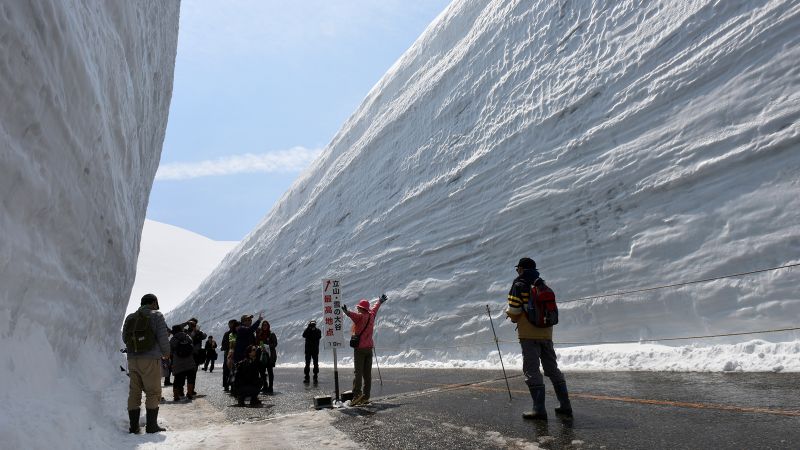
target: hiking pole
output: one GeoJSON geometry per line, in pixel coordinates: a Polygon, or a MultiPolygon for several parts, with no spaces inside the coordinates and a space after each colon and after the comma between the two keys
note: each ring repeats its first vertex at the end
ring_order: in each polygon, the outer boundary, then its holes
{"type": "Polygon", "coordinates": [[[374,347],[373,348],[373,355],[375,356],[376,366],[378,371],[380,383],[381,387],[382,385],[382,379],[379,366],[377,354],[374,347]]]}
{"type": "Polygon", "coordinates": [[[494,327],[489,305],[486,305],[487,313],[489,316],[491,326],[498,352],[504,376],[508,391],[509,397],[509,401],[512,401],[511,390],[510,392],[510,387],[504,366],[501,353],[499,346],[499,342],[494,327]]]}

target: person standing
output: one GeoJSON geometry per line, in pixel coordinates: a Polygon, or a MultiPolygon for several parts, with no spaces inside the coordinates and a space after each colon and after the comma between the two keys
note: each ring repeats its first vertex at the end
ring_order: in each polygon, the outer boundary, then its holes
{"type": "Polygon", "coordinates": [[[251,345],[256,344],[256,333],[264,316],[260,313],[256,323],[252,323],[253,315],[244,315],[241,317],[240,324],[236,331],[236,339],[235,346],[233,350],[233,363],[235,364],[248,357],[247,348],[251,345]]]}
{"type": "Polygon", "coordinates": [[[362,298],[357,305],[357,312],[348,311],[346,305],[341,308],[353,322],[352,331],[353,336],[358,335],[358,345],[354,350],[354,374],[351,405],[361,405],[369,402],[371,390],[371,373],[373,349],[374,345],[373,334],[376,315],[380,307],[387,299],[384,293],[371,309],[368,300],[362,298]],[[362,380],[363,382],[363,393],[362,390],[362,380]]]}
{"type": "Polygon", "coordinates": [[[228,363],[229,352],[234,349],[230,346],[232,341],[235,348],[236,334],[236,330],[240,323],[234,319],[228,321],[229,330],[224,333],[221,344],[221,348],[223,352],[223,369],[222,384],[225,392],[229,390],[230,382],[231,368],[228,363]]]}
{"type": "Polygon", "coordinates": [[[519,260],[516,270],[518,275],[515,279],[508,294],[508,308],[506,312],[511,321],[517,324],[518,337],[522,348],[524,377],[533,401],[533,411],[523,413],[523,419],[540,420],[547,420],[547,415],[545,407],[545,389],[543,377],[539,370],[540,361],[545,374],[551,381],[561,406],[555,409],[556,415],[572,416],[572,409],[568,394],[565,378],[558,367],[552,339],[552,327],[537,327],[528,320],[529,300],[532,295],[537,295],[537,290],[545,287],[544,281],[539,276],[535,261],[525,256],[519,260]]]}
{"type": "Polygon", "coordinates": [[[158,298],[153,294],[146,294],[141,299],[140,308],[126,317],[122,332],[122,338],[126,345],[129,373],[129,391],[127,405],[130,423],[129,433],[137,433],[141,430],[139,422],[142,392],[146,395],[145,405],[146,409],[146,432],[150,434],[166,430],[158,426],[157,420],[161,395],[161,360],[170,357],[170,348],[167,336],[167,328],[164,316],[159,312],[158,298]]]}
{"type": "Polygon", "coordinates": [[[273,394],[273,389],[274,373],[273,368],[275,367],[277,358],[276,349],[278,344],[276,334],[271,331],[269,322],[264,320],[259,329],[256,340],[259,347],[258,359],[261,366],[261,374],[264,384],[261,391],[268,394],[273,394]]]}
{"type": "Polygon", "coordinates": [[[170,343],[172,358],[172,371],[174,375],[173,390],[173,399],[175,402],[180,401],[183,397],[183,388],[185,382],[187,384],[186,399],[191,400],[194,398],[193,387],[195,383],[197,371],[194,356],[194,345],[192,339],[183,329],[183,324],[172,326],[172,336],[170,343]]]}
{"type": "Polygon", "coordinates": [[[320,329],[316,328],[316,321],[311,320],[301,336],[305,339],[305,356],[304,379],[304,383],[309,383],[310,364],[313,358],[313,380],[316,384],[318,380],[319,365],[318,367],[319,344],[322,336],[320,329]]]}
{"type": "Polygon", "coordinates": [[[216,350],[217,344],[213,337],[214,336],[209,335],[207,340],[206,340],[204,349],[205,353],[205,359],[203,369],[204,371],[208,370],[209,373],[213,373],[216,359],[217,361],[218,355],[216,350]],[[208,369],[209,364],[210,362],[210,370],[208,369]]]}

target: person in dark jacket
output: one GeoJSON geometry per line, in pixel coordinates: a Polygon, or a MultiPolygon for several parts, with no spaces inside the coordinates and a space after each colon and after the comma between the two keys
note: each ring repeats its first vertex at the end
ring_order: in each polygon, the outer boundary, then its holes
{"type": "Polygon", "coordinates": [[[223,369],[222,384],[225,391],[229,391],[230,382],[231,368],[228,363],[229,353],[232,350],[231,345],[231,341],[233,341],[235,347],[236,335],[236,330],[240,323],[234,319],[228,321],[229,330],[224,333],[221,344],[221,348],[223,352],[223,369]]]}
{"type": "Polygon", "coordinates": [[[321,330],[316,327],[316,321],[311,320],[301,336],[305,339],[305,356],[304,379],[304,383],[309,383],[310,363],[313,358],[313,379],[316,384],[318,380],[319,365],[318,367],[319,343],[322,337],[321,330]]]}
{"type": "Polygon", "coordinates": [[[261,324],[257,336],[257,343],[259,347],[259,354],[258,358],[261,365],[261,374],[264,381],[262,392],[269,394],[273,394],[273,387],[274,375],[273,368],[275,367],[277,358],[276,349],[278,344],[276,334],[271,331],[269,322],[265,319],[261,324]]]}
{"type": "Polygon", "coordinates": [[[236,364],[236,375],[234,381],[234,386],[239,406],[244,406],[246,397],[251,397],[250,406],[257,406],[263,403],[257,398],[263,382],[259,365],[257,358],[258,354],[258,347],[255,345],[248,345],[245,350],[247,356],[236,364]]]}
{"type": "Polygon", "coordinates": [[[127,407],[130,421],[129,433],[137,433],[141,430],[139,422],[142,392],[146,394],[146,430],[149,434],[166,430],[158,426],[157,419],[161,394],[161,360],[170,357],[170,348],[167,336],[167,329],[164,317],[159,311],[158,298],[153,294],[146,294],[141,299],[141,306],[137,311],[127,316],[122,331],[122,337],[126,345],[130,381],[127,407]],[[135,329],[136,319],[141,313],[149,319],[150,338],[155,344],[149,349],[138,352],[129,346],[126,337],[135,329]]]}
{"type": "Polygon", "coordinates": [[[172,326],[172,337],[170,341],[170,345],[172,357],[172,371],[174,375],[173,388],[173,400],[177,402],[184,398],[183,391],[184,383],[187,383],[187,388],[186,399],[190,400],[194,399],[193,388],[196,378],[197,368],[194,362],[192,338],[187,333],[183,331],[183,324],[172,326]]]}
{"type": "Polygon", "coordinates": [[[218,357],[217,350],[216,352],[217,344],[213,338],[210,334],[204,345],[205,359],[204,365],[202,370],[212,373],[214,369],[215,363],[218,357]],[[210,371],[208,367],[210,362],[210,371]]]}
{"type": "Polygon", "coordinates": [[[523,364],[523,373],[533,401],[533,411],[523,413],[523,418],[531,420],[547,420],[547,415],[545,407],[545,389],[543,377],[539,370],[540,359],[544,373],[551,381],[560,404],[555,410],[556,414],[569,417],[573,416],[565,379],[558,367],[552,337],[553,327],[538,327],[528,321],[526,313],[533,286],[544,285],[536,268],[536,263],[530,258],[525,257],[520,259],[516,268],[518,276],[514,281],[508,295],[508,306],[507,315],[517,326],[518,337],[522,348],[523,364]]]}
{"type": "Polygon", "coordinates": [[[260,326],[263,316],[260,312],[258,319],[254,324],[252,321],[253,315],[243,315],[241,318],[240,325],[236,331],[236,341],[233,356],[234,365],[248,356],[246,350],[249,345],[256,344],[256,332],[260,326]]]}
{"type": "MultiPolygon", "coordinates": [[[[203,342],[206,338],[206,334],[200,330],[197,318],[192,318],[184,324],[187,326],[187,335],[192,339],[193,347],[193,356],[195,364],[195,378],[199,367],[205,360],[205,353],[203,349],[203,342]]],[[[187,384],[187,397],[191,398],[197,395],[194,381],[190,384],[187,384]]]]}

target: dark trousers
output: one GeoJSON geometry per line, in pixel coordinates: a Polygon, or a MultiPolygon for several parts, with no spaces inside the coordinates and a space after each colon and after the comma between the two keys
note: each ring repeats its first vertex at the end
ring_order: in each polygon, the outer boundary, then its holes
{"type": "Polygon", "coordinates": [[[263,366],[263,364],[260,368],[261,376],[264,381],[262,388],[264,391],[271,390],[273,386],[274,376],[273,367],[263,366]]]}
{"type": "Polygon", "coordinates": [[[215,365],[215,363],[216,359],[208,358],[208,356],[205,360],[203,369],[206,370],[208,367],[210,362],[210,371],[213,372],[215,365]]]}
{"type": "Polygon", "coordinates": [[[305,353],[305,361],[304,374],[307,378],[309,376],[310,368],[310,364],[313,358],[313,373],[316,377],[319,371],[318,360],[318,353],[305,353]]]}
{"type": "Polygon", "coordinates": [[[258,400],[258,395],[260,390],[260,386],[250,385],[244,385],[237,388],[236,395],[240,403],[243,403],[248,397],[251,399],[251,403],[256,400],[258,400]]]}
{"type": "Polygon", "coordinates": [[[544,371],[544,375],[549,378],[554,386],[565,381],[564,377],[558,366],[552,340],[525,339],[521,339],[523,362],[523,372],[526,384],[530,387],[544,386],[543,377],[539,370],[539,364],[541,359],[541,365],[544,371]]]}
{"type": "Polygon", "coordinates": [[[222,384],[224,388],[229,386],[230,384],[230,370],[227,363],[228,357],[228,353],[226,352],[224,353],[223,362],[223,367],[222,384]]]}
{"type": "Polygon", "coordinates": [[[371,385],[372,348],[363,349],[359,348],[354,350],[354,375],[352,392],[355,398],[358,394],[362,393],[362,379],[363,381],[363,394],[368,398],[370,397],[371,385]]]}
{"type": "Polygon", "coordinates": [[[197,373],[196,369],[190,369],[190,370],[179,373],[174,374],[174,386],[179,389],[183,389],[184,383],[195,385],[196,374],[197,373]]]}

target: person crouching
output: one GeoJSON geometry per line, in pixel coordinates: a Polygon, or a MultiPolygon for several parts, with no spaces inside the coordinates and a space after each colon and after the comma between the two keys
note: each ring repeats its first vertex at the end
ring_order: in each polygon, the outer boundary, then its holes
{"type": "Polygon", "coordinates": [[[257,359],[258,349],[257,345],[249,345],[246,349],[246,357],[237,363],[235,372],[234,385],[238,399],[238,406],[244,406],[246,397],[251,397],[250,406],[257,406],[263,403],[257,398],[264,381],[261,375],[260,365],[257,359]]]}

